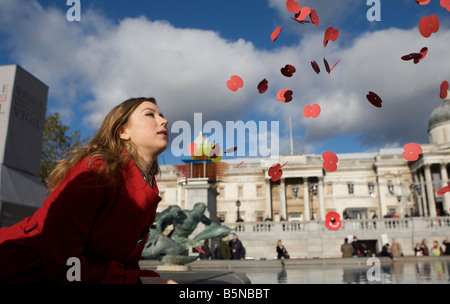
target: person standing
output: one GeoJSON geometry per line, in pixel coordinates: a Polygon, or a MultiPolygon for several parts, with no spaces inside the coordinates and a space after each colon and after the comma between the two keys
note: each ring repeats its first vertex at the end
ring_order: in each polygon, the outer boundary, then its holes
{"type": "Polygon", "coordinates": [[[347,258],[352,257],[353,253],[354,250],[352,245],[348,243],[348,238],[345,238],[344,242],[345,243],[341,245],[342,258],[347,258]]]}
{"type": "Polygon", "coordinates": [[[396,257],[398,257],[403,256],[402,247],[397,241],[396,243],[396,239],[393,238],[392,241],[392,248],[391,246],[393,256],[396,257]]]}
{"type": "Polygon", "coordinates": [[[443,243],[445,246],[445,250],[443,255],[450,255],[450,243],[448,237],[443,241],[443,243]]]}
{"type": "Polygon", "coordinates": [[[235,235],[234,233],[233,238],[228,244],[231,251],[231,259],[238,260],[243,260],[245,255],[244,253],[244,249],[242,243],[238,238],[236,234],[235,235]]]}
{"type": "Polygon", "coordinates": [[[228,237],[223,237],[225,238],[222,238],[220,246],[220,259],[224,260],[228,260],[231,259],[231,252],[230,248],[228,244],[228,237]]]}

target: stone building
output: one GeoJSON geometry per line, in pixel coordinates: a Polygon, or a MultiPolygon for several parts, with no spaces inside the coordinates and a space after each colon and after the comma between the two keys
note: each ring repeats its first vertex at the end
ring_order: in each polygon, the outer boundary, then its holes
{"type": "Polygon", "coordinates": [[[418,160],[413,162],[406,161],[402,156],[403,148],[393,149],[381,149],[377,152],[338,154],[338,169],[334,172],[326,172],[323,168],[321,155],[310,154],[294,155],[281,155],[277,161],[266,158],[245,158],[222,161],[220,177],[210,172],[216,164],[207,161],[184,165],[191,168],[190,172],[195,172],[195,165],[199,173],[187,177],[179,165],[161,165],[162,175],[158,185],[163,199],[159,206],[160,211],[172,204],[177,204],[183,208],[191,204],[187,200],[190,177],[206,177],[209,189],[215,188],[217,192],[217,200],[215,210],[218,218],[223,218],[225,222],[236,222],[238,215],[246,222],[264,221],[267,216],[277,222],[282,217],[289,221],[324,220],[327,212],[336,211],[344,217],[352,219],[362,219],[371,218],[375,215],[379,218],[395,216],[415,216],[434,217],[448,213],[450,206],[450,193],[438,196],[437,191],[448,184],[448,167],[450,160],[450,97],[447,97],[431,114],[428,128],[429,144],[419,143],[423,150],[418,160]],[[274,183],[268,175],[268,168],[277,162],[284,165],[282,178],[274,183]]]}

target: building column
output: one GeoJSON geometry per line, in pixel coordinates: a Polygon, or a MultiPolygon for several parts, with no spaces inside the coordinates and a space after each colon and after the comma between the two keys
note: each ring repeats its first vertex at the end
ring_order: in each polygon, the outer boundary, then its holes
{"type": "Polygon", "coordinates": [[[414,196],[416,199],[416,200],[418,207],[419,216],[423,216],[423,209],[422,204],[423,200],[422,199],[422,195],[418,196],[418,192],[416,188],[416,184],[419,183],[420,185],[419,176],[420,174],[416,171],[414,172],[413,172],[414,190],[414,196]]]}
{"type": "Polygon", "coordinates": [[[429,164],[425,164],[425,179],[427,194],[427,199],[430,212],[429,216],[432,217],[436,217],[437,215],[436,210],[436,206],[434,194],[433,184],[432,180],[431,169],[429,164]]]}
{"type": "Polygon", "coordinates": [[[265,216],[269,216],[271,219],[273,218],[272,201],[271,182],[271,179],[265,179],[265,212],[266,212],[265,216]]]}
{"type": "MultiPolygon", "coordinates": [[[[442,188],[447,186],[449,184],[448,177],[447,168],[447,164],[445,163],[441,163],[441,186],[442,188]]],[[[444,211],[447,211],[448,213],[450,206],[450,194],[449,192],[445,192],[443,196],[443,205],[444,211]]]]}
{"type": "Polygon", "coordinates": [[[383,218],[386,213],[386,206],[385,199],[386,195],[384,195],[384,191],[381,191],[381,187],[380,184],[385,184],[385,180],[384,178],[377,175],[377,185],[378,189],[379,207],[379,214],[377,214],[378,218],[383,218]],[[380,181],[381,178],[381,183],[380,181]]]}
{"type": "Polygon", "coordinates": [[[304,221],[310,221],[311,216],[310,215],[310,209],[309,203],[310,205],[309,198],[309,193],[308,182],[307,177],[304,177],[303,180],[304,199],[304,221]]]}
{"type": "Polygon", "coordinates": [[[281,178],[280,181],[280,186],[279,190],[280,198],[280,217],[283,216],[285,220],[287,220],[287,216],[286,209],[287,211],[286,198],[286,193],[285,178],[281,178]]]}
{"type": "Polygon", "coordinates": [[[425,195],[426,191],[425,187],[424,174],[423,172],[419,172],[419,178],[421,190],[421,197],[423,209],[423,215],[424,217],[428,217],[429,216],[429,212],[427,206],[425,195]]]}
{"type": "Polygon", "coordinates": [[[318,191],[319,201],[319,206],[320,220],[323,221],[325,220],[325,211],[324,192],[324,188],[323,177],[319,177],[318,191]]]}

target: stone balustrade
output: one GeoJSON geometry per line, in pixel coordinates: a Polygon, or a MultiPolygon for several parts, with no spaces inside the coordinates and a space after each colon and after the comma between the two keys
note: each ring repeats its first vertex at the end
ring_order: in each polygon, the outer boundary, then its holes
{"type": "Polygon", "coordinates": [[[223,223],[235,232],[246,248],[247,257],[271,259],[275,257],[275,249],[278,239],[282,241],[292,257],[307,258],[316,258],[337,257],[341,256],[340,247],[346,237],[357,236],[359,240],[366,240],[376,244],[376,251],[380,252],[385,239],[390,243],[393,237],[401,244],[405,255],[413,255],[415,243],[419,243],[424,239],[428,239],[428,246],[431,247],[434,240],[438,241],[441,246],[445,238],[450,236],[450,217],[413,217],[411,218],[396,218],[349,220],[342,220],[342,227],[338,230],[329,230],[325,225],[324,221],[278,222],[251,222],[223,223]]]}

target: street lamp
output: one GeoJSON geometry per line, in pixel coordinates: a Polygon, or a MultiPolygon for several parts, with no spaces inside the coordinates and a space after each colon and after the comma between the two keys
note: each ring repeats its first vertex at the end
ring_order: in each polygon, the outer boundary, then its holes
{"type": "Polygon", "coordinates": [[[239,221],[240,217],[240,213],[239,208],[241,205],[241,201],[240,203],[239,198],[236,202],[237,210],[237,221],[239,221]]]}

